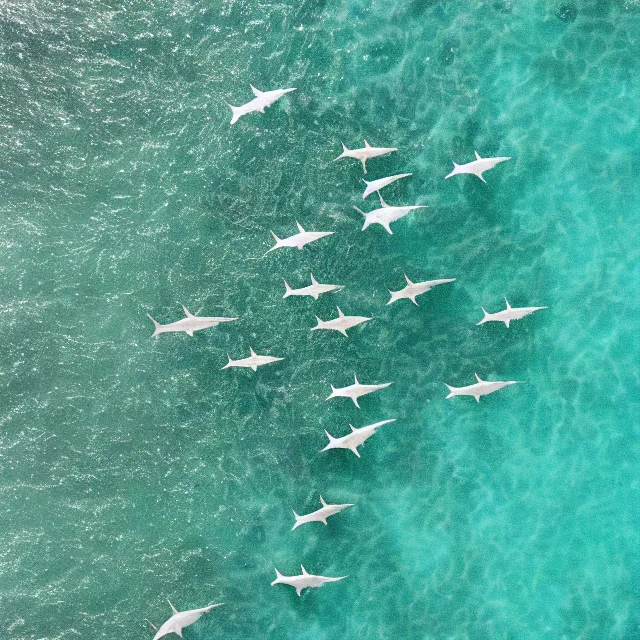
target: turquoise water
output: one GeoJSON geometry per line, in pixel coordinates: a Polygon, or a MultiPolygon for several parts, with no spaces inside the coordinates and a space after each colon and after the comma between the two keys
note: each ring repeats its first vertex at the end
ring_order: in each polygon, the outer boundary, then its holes
{"type": "Polygon", "coordinates": [[[56,2],[1,3],[0,215],[0,630],[11,640],[151,639],[144,617],[159,624],[170,615],[167,597],[180,609],[227,603],[184,631],[185,639],[242,638],[349,639],[640,638],[639,357],[640,1],[499,1],[261,2],[182,0],[56,2]],[[415,175],[384,190],[389,203],[429,205],[393,225],[394,236],[377,226],[360,233],[363,182],[358,161],[333,162],[343,143],[360,147],[363,138],[401,151],[368,163],[370,179],[410,170],[415,175]],[[173,334],[153,339],[148,313],[165,323],[181,318],[180,303],[205,315],[235,315],[242,320],[189,336],[173,334]],[[229,128],[230,113],[223,100],[239,105],[251,99],[249,82],[263,89],[297,86],[298,91],[229,128]],[[318,453],[331,434],[394,416],[355,456],[347,452],[318,453]],[[297,596],[292,588],[270,586],[275,568],[292,575],[302,562],[309,571],[350,578],[297,596]],[[474,375],[525,382],[483,399],[445,399],[447,384],[471,385],[474,375]],[[309,229],[337,232],[303,251],[264,252],[272,245],[269,229],[284,237],[295,232],[296,219],[309,229]],[[512,305],[549,305],[549,309],[513,324],[476,326],[483,306],[497,312],[506,294],[512,305]],[[356,372],[362,382],[395,382],[391,388],[364,398],[359,411],[347,400],[325,401],[330,385],[347,386],[356,372]],[[514,157],[486,174],[486,186],[470,175],[443,181],[455,162],[472,161],[474,152],[514,157]],[[336,303],[348,313],[375,317],[349,335],[309,331],[315,316],[334,317],[336,303]],[[414,280],[457,277],[418,299],[387,306],[387,289],[402,288],[404,271],[414,280]],[[357,504],[323,525],[306,525],[291,533],[293,514],[317,509],[319,493],[329,501],[357,504]],[[310,271],[322,282],[346,284],[346,290],[319,298],[282,299],[284,277],[293,287],[307,286],[310,271]],[[220,370],[228,357],[246,357],[250,348],[287,359],[259,370],[220,370]]]}

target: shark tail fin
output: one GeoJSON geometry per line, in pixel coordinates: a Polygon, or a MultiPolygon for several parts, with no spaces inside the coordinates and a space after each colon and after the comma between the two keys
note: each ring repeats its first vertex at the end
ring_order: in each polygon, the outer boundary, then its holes
{"type": "Polygon", "coordinates": [[[276,579],[271,583],[272,586],[279,583],[283,577],[281,573],[276,568],[275,571],[276,575],[276,579]]]}
{"type": "Polygon", "coordinates": [[[153,332],[152,337],[156,336],[160,333],[159,329],[161,325],[149,314],[147,314],[147,317],[153,322],[155,329],[154,334],[153,332]]]}
{"type": "Polygon", "coordinates": [[[322,452],[335,448],[335,443],[337,439],[335,438],[325,430],[325,433],[329,441],[328,444],[320,451],[322,452]]]}
{"type": "Polygon", "coordinates": [[[454,388],[445,383],[445,386],[448,388],[449,392],[450,393],[446,396],[446,400],[447,399],[454,397],[456,395],[455,390],[454,388]]]}
{"type": "Polygon", "coordinates": [[[346,154],[348,154],[349,150],[344,144],[344,143],[341,142],[342,150],[343,150],[341,154],[336,158],[333,160],[335,161],[344,157],[346,157],[346,154]]]}
{"type": "Polygon", "coordinates": [[[317,316],[315,316],[317,322],[317,326],[311,328],[311,331],[316,330],[322,328],[324,321],[322,320],[317,316]]]}
{"type": "Polygon", "coordinates": [[[387,305],[389,305],[393,303],[399,299],[399,295],[402,291],[394,291],[388,290],[391,297],[389,301],[388,300],[387,305]]]}
{"type": "Polygon", "coordinates": [[[445,175],[445,179],[447,179],[455,175],[457,175],[460,164],[459,166],[457,163],[453,162],[454,168],[452,172],[446,176],[445,175]]]}
{"type": "Polygon", "coordinates": [[[281,239],[272,231],[270,231],[270,232],[272,236],[276,242],[276,243],[280,243],[281,241],[281,239]]]}
{"type": "Polygon", "coordinates": [[[488,320],[489,314],[482,306],[481,308],[484,314],[484,316],[482,320],[480,322],[476,323],[476,327],[477,326],[484,324],[488,320]]]}
{"type": "Polygon", "coordinates": [[[285,293],[283,297],[283,298],[287,298],[291,293],[292,289],[291,288],[286,281],[285,279],[284,281],[285,289],[285,293]]]}
{"type": "Polygon", "coordinates": [[[295,523],[292,529],[293,530],[294,530],[303,523],[301,522],[300,521],[301,517],[293,510],[293,512],[295,519],[295,523]]]}
{"type": "Polygon", "coordinates": [[[230,104],[226,102],[225,103],[232,111],[232,119],[230,123],[232,125],[243,115],[241,107],[235,107],[230,104]]]}

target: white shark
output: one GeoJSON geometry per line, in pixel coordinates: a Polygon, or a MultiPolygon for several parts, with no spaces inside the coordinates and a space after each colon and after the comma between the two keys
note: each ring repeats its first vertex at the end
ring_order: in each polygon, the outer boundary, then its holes
{"type": "Polygon", "coordinates": [[[318,283],[311,273],[311,285],[309,286],[297,289],[292,289],[285,280],[284,282],[285,286],[285,293],[283,297],[284,298],[291,296],[310,296],[317,300],[322,293],[330,292],[344,288],[343,285],[323,284],[318,283]]]}
{"type": "Polygon", "coordinates": [[[151,337],[157,336],[162,333],[171,332],[184,332],[191,336],[197,331],[216,326],[220,323],[234,321],[239,318],[215,317],[200,317],[192,315],[184,306],[182,307],[186,317],[178,321],[168,324],[163,325],[159,323],[152,317],[148,313],[147,315],[154,324],[155,330],[151,337]]]}
{"type": "Polygon", "coordinates": [[[479,404],[481,398],[479,397],[493,393],[507,386],[517,384],[517,381],[483,381],[476,372],[475,376],[478,383],[463,387],[453,387],[445,384],[449,390],[449,394],[445,397],[448,399],[457,396],[473,396],[479,404]]]}
{"type": "Polygon", "coordinates": [[[254,372],[260,366],[283,360],[283,358],[261,355],[257,355],[251,347],[250,349],[250,357],[238,360],[232,360],[228,355],[228,363],[221,369],[225,369],[233,367],[240,367],[251,368],[254,372]]]}
{"type": "Polygon", "coordinates": [[[397,148],[389,148],[371,147],[365,139],[364,141],[365,146],[363,148],[350,150],[342,143],[343,153],[333,161],[345,158],[352,158],[360,160],[362,163],[364,173],[367,174],[366,166],[366,162],[368,159],[388,154],[397,151],[397,148]]]}
{"type": "Polygon", "coordinates": [[[381,189],[398,180],[407,177],[412,176],[412,173],[403,173],[375,180],[376,181],[369,181],[363,180],[367,186],[365,190],[363,195],[363,199],[365,199],[372,193],[378,191],[378,193],[381,189]]]}
{"type": "Polygon", "coordinates": [[[271,587],[277,584],[284,584],[295,587],[298,597],[303,589],[308,588],[315,588],[320,587],[325,583],[341,581],[349,576],[335,577],[328,577],[310,574],[305,569],[301,564],[302,574],[297,576],[283,576],[276,568],[276,579],[271,583],[271,587]]]}
{"type": "Polygon", "coordinates": [[[351,398],[357,408],[361,408],[358,402],[358,397],[389,387],[393,382],[373,385],[366,385],[360,384],[356,376],[354,376],[355,383],[349,386],[342,388],[335,388],[331,384],[332,393],[325,399],[328,400],[337,397],[344,397],[351,398]]]}
{"type": "Polygon", "coordinates": [[[232,125],[243,115],[253,112],[257,112],[264,113],[264,109],[271,105],[286,94],[295,91],[296,88],[281,89],[277,90],[263,92],[250,85],[255,97],[252,101],[236,108],[228,103],[224,103],[233,111],[232,119],[230,124],[232,125]]]}
{"type": "Polygon", "coordinates": [[[316,522],[321,522],[327,525],[327,518],[343,510],[355,505],[352,504],[327,504],[321,496],[320,497],[322,507],[314,512],[301,516],[296,513],[295,510],[293,511],[295,518],[295,523],[292,529],[293,530],[305,523],[316,522]]]}
{"type": "Polygon", "coordinates": [[[484,317],[476,326],[482,325],[486,322],[504,322],[508,329],[511,321],[520,319],[539,310],[546,309],[546,306],[536,307],[532,307],[512,308],[505,297],[506,309],[502,311],[490,314],[485,309],[481,307],[484,313],[484,317]]]}
{"type": "Polygon", "coordinates": [[[402,206],[391,206],[386,203],[378,191],[379,200],[380,198],[381,208],[373,210],[367,214],[354,205],[355,210],[365,217],[365,221],[361,231],[363,231],[372,224],[379,224],[384,227],[389,234],[393,234],[389,224],[401,218],[416,209],[426,208],[426,205],[402,206]]]}
{"type": "Polygon", "coordinates": [[[203,614],[207,613],[213,609],[222,606],[224,603],[209,605],[206,607],[182,612],[178,612],[169,601],[173,614],[167,621],[158,628],[152,622],[147,621],[157,632],[152,640],[157,640],[162,637],[169,634],[174,633],[182,638],[182,629],[192,624],[200,618],[203,614]]]}
{"type": "Polygon", "coordinates": [[[454,162],[454,170],[444,178],[447,179],[455,175],[466,174],[473,174],[486,183],[486,180],[484,179],[482,174],[486,171],[494,168],[497,164],[512,159],[508,157],[482,158],[477,152],[475,152],[476,160],[466,164],[459,165],[454,162]]]}
{"type": "Polygon", "coordinates": [[[335,232],[306,232],[300,223],[296,222],[297,227],[299,232],[296,234],[287,238],[282,239],[278,238],[272,230],[271,233],[277,244],[271,248],[266,252],[267,254],[273,250],[285,247],[297,247],[300,251],[305,245],[335,233],[335,232]]]}
{"type": "Polygon", "coordinates": [[[452,282],[456,279],[441,279],[414,283],[405,275],[406,287],[398,291],[389,291],[391,298],[387,304],[387,306],[398,300],[403,299],[410,299],[417,307],[416,297],[425,293],[434,287],[443,284],[452,282]]]}
{"type": "Polygon", "coordinates": [[[360,316],[346,316],[338,306],[338,317],[335,319],[324,321],[316,316],[317,326],[313,327],[310,331],[319,330],[333,330],[338,331],[348,338],[346,331],[348,329],[373,319],[372,318],[360,316]]]}
{"type": "Polygon", "coordinates": [[[325,433],[330,441],[321,452],[338,448],[349,449],[358,457],[360,457],[357,447],[363,444],[369,438],[376,433],[377,429],[383,425],[394,422],[397,419],[389,419],[357,429],[350,424],[351,431],[348,435],[338,438],[334,438],[325,429],[325,433]]]}

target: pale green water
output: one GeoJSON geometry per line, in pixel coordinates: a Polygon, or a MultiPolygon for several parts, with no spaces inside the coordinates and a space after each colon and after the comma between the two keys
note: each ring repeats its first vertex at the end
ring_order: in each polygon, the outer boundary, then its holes
{"type": "Polygon", "coordinates": [[[227,602],[184,632],[185,640],[224,638],[356,639],[639,638],[640,587],[638,305],[640,1],[583,2],[350,2],[85,1],[0,3],[1,278],[0,403],[0,637],[13,639],[151,639],[144,617],[160,624],[170,613],[167,597],[180,609],[227,602]],[[408,170],[415,175],[385,190],[388,202],[430,205],[393,225],[393,237],[377,226],[360,233],[363,183],[357,161],[332,162],[342,142],[357,148],[363,139],[401,151],[368,164],[371,179],[408,170]],[[195,334],[151,337],[147,311],[163,323],[180,319],[180,303],[205,315],[234,315],[242,321],[195,334]],[[362,448],[360,461],[348,452],[319,453],[326,436],[390,417],[397,417],[362,448]],[[225,100],[238,105],[251,99],[249,82],[263,89],[295,86],[299,90],[265,112],[243,117],[232,129],[225,100]],[[292,588],[270,586],[275,571],[294,574],[302,561],[307,570],[350,579],[296,596],[292,588]],[[470,385],[476,370],[482,377],[525,381],[486,398],[446,400],[444,383],[470,385]],[[264,253],[272,244],[269,228],[283,237],[294,233],[296,219],[310,229],[337,233],[303,251],[264,253]],[[505,294],[512,304],[551,307],[511,326],[478,326],[481,305],[497,312],[505,294]],[[406,300],[387,307],[387,288],[400,289],[405,271],[413,279],[458,278],[422,297],[418,309],[406,300]],[[364,398],[359,412],[346,400],[325,401],[330,385],[347,386],[355,372],[363,382],[394,381],[392,388],[364,398]],[[482,154],[514,157],[486,175],[487,186],[470,175],[444,181],[453,161],[468,162],[476,149],[482,154]],[[376,320],[342,335],[309,331],[315,316],[334,317],[335,305],[376,320]],[[291,530],[293,515],[317,509],[319,492],[329,501],[357,503],[328,523],[291,530]],[[319,299],[282,299],[283,280],[305,287],[310,271],[322,282],[346,284],[346,290],[319,299]],[[227,356],[246,357],[249,347],[288,359],[264,369],[219,371],[227,356]]]}

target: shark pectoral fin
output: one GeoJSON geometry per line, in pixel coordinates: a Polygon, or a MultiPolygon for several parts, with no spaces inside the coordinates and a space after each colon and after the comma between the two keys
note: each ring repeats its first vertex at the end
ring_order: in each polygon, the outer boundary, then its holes
{"type": "Polygon", "coordinates": [[[186,330],[187,335],[191,336],[192,338],[193,334],[193,331],[191,329],[187,329],[189,330],[186,330]]]}
{"type": "Polygon", "coordinates": [[[302,575],[309,575],[307,571],[306,570],[302,564],[301,567],[302,575]]]}
{"type": "Polygon", "coordinates": [[[257,89],[252,85],[250,84],[251,89],[254,94],[256,97],[260,97],[264,92],[261,91],[257,89]]]}
{"type": "Polygon", "coordinates": [[[366,139],[364,140],[365,148],[370,148],[370,146],[366,139]]]}
{"type": "Polygon", "coordinates": [[[507,328],[509,328],[510,324],[510,320],[505,320],[506,329],[507,328]]]}
{"type": "Polygon", "coordinates": [[[305,231],[301,224],[300,223],[296,221],[296,224],[299,232],[301,233],[305,233],[305,231]]]}
{"type": "Polygon", "coordinates": [[[322,496],[320,496],[320,500],[322,505],[323,505],[323,507],[327,506],[327,505],[322,496]]]}
{"type": "Polygon", "coordinates": [[[357,408],[360,408],[360,406],[358,402],[357,398],[353,397],[355,398],[352,398],[354,403],[357,408]]]}
{"type": "Polygon", "coordinates": [[[380,223],[386,230],[390,235],[393,235],[393,233],[390,227],[389,223],[380,223]]]}
{"type": "Polygon", "coordinates": [[[478,160],[482,160],[481,156],[479,155],[477,151],[474,151],[476,159],[478,160]]]}
{"type": "Polygon", "coordinates": [[[483,177],[481,173],[477,174],[476,174],[479,179],[484,183],[486,184],[486,180],[483,177]]]}
{"type": "Polygon", "coordinates": [[[478,375],[476,372],[475,374],[474,374],[478,383],[482,383],[483,381],[478,375]]]}
{"type": "Polygon", "coordinates": [[[301,595],[302,588],[300,587],[296,587],[296,592],[299,598],[301,595]]]}
{"type": "Polygon", "coordinates": [[[327,521],[328,520],[325,519],[321,520],[326,527],[327,525],[327,521]]]}
{"type": "Polygon", "coordinates": [[[414,305],[419,306],[415,296],[411,296],[410,298],[414,305]]]}
{"type": "Polygon", "coordinates": [[[474,396],[476,400],[477,403],[481,402],[480,401],[480,397],[481,396],[478,395],[474,396]]]}
{"type": "Polygon", "coordinates": [[[144,620],[153,628],[153,629],[157,631],[158,629],[158,627],[152,623],[152,622],[147,619],[144,620]]]}
{"type": "Polygon", "coordinates": [[[405,273],[404,275],[405,279],[408,286],[412,286],[413,284],[413,283],[408,277],[405,273]]]}
{"type": "Polygon", "coordinates": [[[251,357],[255,357],[256,355],[255,351],[254,351],[251,346],[250,349],[250,355],[251,357]]]}
{"type": "Polygon", "coordinates": [[[358,430],[351,424],[349,424],[350,427],[352,432],[356,432],[358,430]]]}
{"type": "Polygon", "coordinates": [[[354,446],[352,447],[350,447],[350,448],[357,457],[359,458],[361,457],[356,447],[354,446]]]}
{"type": "Polygon", "coordinates": [[[318,285],[318,283],[316,279],[314,277],[312,273],[310,274],[311,284],[314,285],[318,285]]]}
{"type": "Polygon", "coordinates": [[[256,372],[258,367],[256,366],[258,365],[252,365],[251,368],[254,372],[256,372]]]}
{"type": "Polygon", "coordinates": [[[183,304],[182,307],[186,317],[191,318],[195,317],[193,316],[183,304]]]}
{"type": "Polygon", "coordinates": [[[367,174],[366,165],[366,158],[363,158],[362,160],[363,170],[364,174],[367,174]]]}
{"type": "Polygon", "coordinates": [[[174,607],[170,601],[168,601],[169,604],[174,614],[175,614],[179,613],[177,609],[174,607]]]}
{"type": "Polygon", "coordinates": [[[381,195],[380,191],[377,192],[380,200],[381,206],[381,207],[385,208],[389,208],[389,206],[383,199],[381,195]]]}
{"type": "Polygon", "coordinates": [[[345,329],[343,328],[339,329],[340,333],[346,337],[348,337],[348,335],[345,329]]]}

